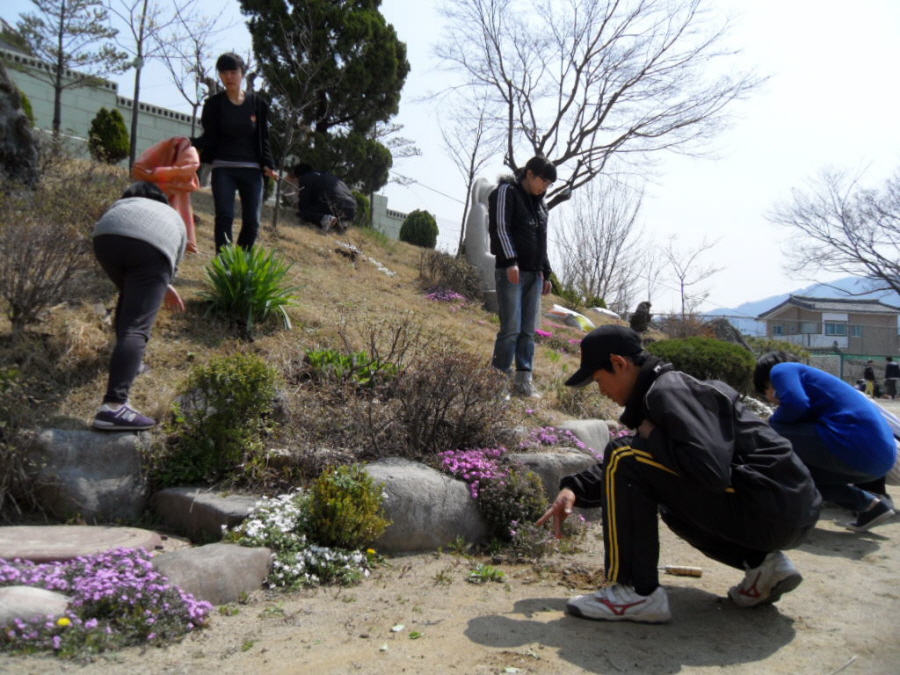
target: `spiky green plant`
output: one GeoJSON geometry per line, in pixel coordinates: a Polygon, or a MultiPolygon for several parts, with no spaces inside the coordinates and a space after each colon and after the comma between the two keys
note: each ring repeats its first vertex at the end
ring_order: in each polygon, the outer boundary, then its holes
{"type": "Polygon", "coordinates": [[[289,285],[288,273],[292,267],[278,258],[274,251],[255,246],[248,251],[234,244],[222,248],[206,269],[209,287],[203,292],[202,297],[209,302],[206,314],[216,314],[232,320],[243,326],[250,335],[256,324],[261,323],[274,315],[280,315],[286,329],[292,328],[286,308],[294,304],[295,292],[300,286],[289,285]]]}

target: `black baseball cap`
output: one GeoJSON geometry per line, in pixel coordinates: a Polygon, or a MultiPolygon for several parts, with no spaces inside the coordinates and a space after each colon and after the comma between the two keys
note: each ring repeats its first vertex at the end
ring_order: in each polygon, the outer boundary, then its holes
{"type": "Polygon", "coordinates": [[[568,387],[584,387],[592,381],[593,375],[596,371],[609,366],[611,355],[628,356],[637,355],[643,351],[641,337],[637,332],[628,327],[616,325],[604,325],[590,332],[581,342],[581,366],[564,384],[568,387]]]}

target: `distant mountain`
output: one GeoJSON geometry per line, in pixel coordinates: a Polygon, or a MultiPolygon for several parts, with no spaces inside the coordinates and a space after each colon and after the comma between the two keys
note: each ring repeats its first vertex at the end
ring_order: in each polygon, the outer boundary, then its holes
{"type": "Polygon", "coordinates": [[[755,321],[756,316],[786,300],[790,295],[823,298],[842,298],[853,297],[867,299],[876,299],[886,304],[900,308],[900,295],[892,291],[861,291],[869,284],[866,280],[855,277],[847,277],[825,284],[815,284],[783,294],[776,295],[760,300],[744,303],[734,308],[720,308],[704,313],[708,317],[726,317],[742,334],[754,336],[765,336],[765,322],[755,321]]]}

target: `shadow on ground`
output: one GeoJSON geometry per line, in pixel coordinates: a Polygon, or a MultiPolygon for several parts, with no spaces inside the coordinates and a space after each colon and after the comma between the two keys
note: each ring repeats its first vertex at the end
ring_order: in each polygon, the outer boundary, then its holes
{"type": "Polygon", "coordinates": [[[673,617],[669,624],[657,626],[624,622],[620,623],[594,622],[564,615],[565,598],[538,598],[517,602],[510,615],[491,615],[478,617],[469,621],[465,634],[472,641],[484,646],[505,649],[535,644],[556,650],[559,657],[590,673],[637,672],[647,675],[664,675],[681,672],[682,667],[722,667],[765,660],[795,638],[793,620],[783,615],[773,605],[752,609],[737,608],[723,598],[698,589],[688,588],[669,588],[669,596],[673,617]]]}

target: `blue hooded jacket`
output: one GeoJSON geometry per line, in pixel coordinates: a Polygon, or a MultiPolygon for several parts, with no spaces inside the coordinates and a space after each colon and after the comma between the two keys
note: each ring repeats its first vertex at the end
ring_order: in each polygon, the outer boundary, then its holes
{"type": "Polygon", "coordinates": [[[771,370],[770,379],[780,403],[770,422],[783,424],[800,423],[814,423],[819,434],[832,453],[849,467],[874,476],[884,476],[893,466],[896,460],[897,446],[891,429],[878,406],[862,393],[838,378],[819,369],[799,363],[788,362],[776,364],[771,370]]]}

